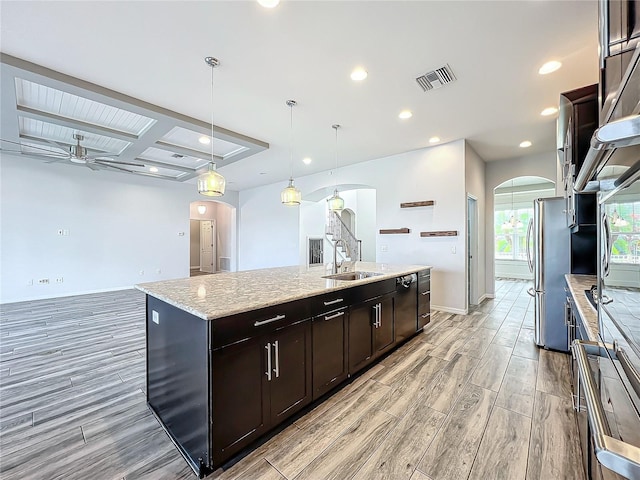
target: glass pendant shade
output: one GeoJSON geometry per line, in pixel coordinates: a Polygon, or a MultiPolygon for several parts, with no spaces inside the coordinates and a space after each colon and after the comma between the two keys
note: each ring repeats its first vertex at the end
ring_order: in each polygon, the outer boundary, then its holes
{"type": "Polygon", "coordinates": [[[337,189],[335,189],[332,197],[327,200],[329,208],[332,211],[342,211],[344,208],[344,198],[340,197],[338,192],[337,189]]]}
{"type": "Polygon", "coordinates": [[[225,191],[225,178],[221,174],[216,171],[215,163],[209,163],[209,171],[199,176],[197,182],[199,193],[206,196],[223,196],[225,191]]]}
{"type": "Polygon", "coordinates": [[[297,189],[294,185],[293,178],[290,178],[288,187],[285,188],[281,193],[281,200],[284,205],[295,206],[301,204],[301,191],[297,189]]]}

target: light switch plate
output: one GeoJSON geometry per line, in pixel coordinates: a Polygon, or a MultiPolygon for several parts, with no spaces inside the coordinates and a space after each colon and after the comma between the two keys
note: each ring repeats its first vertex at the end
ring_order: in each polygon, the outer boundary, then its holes
{"type": "Polygon", "coordinates": [[[159,325],[159,314],[157,311],[153,310],[152,311],[152,320],[154,323],[159,325]]]}

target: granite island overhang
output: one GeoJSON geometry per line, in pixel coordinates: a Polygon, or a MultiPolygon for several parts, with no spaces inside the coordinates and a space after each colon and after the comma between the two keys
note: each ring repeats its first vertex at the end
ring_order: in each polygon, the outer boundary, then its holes
{"type": "Polygon", "coordinates": [[[270,430],[317,401],[421,330],[430,320],[430,266],[354,262],[348,270],[376,274],[354,280],[324,278],[331,273],[323,267],[285,267],[208,275],[136,285],[147,295],[146,341],[148,405],[192,468],[201,477],[217,469],[270,430]]]}

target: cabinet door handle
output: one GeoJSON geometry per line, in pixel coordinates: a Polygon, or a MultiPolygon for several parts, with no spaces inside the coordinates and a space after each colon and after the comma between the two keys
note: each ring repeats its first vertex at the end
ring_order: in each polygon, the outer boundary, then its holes
{"type": "Polygon", "coordinates": [[[267,351],[267,369],[265,373],[267,376],[269,382],[272,378],[271,373],[272,366],[271,357],[271,343],[269,343],[264,347],[267,351]]]}
{"type": "Polygon", "coordinates": [[[430,314],[426,313],[424,314],[423,315],[422,313],[421,318],[426,318],[430,316],[430,314]]]}
{"type": "Polygon", "coordinates": [[[426,292],[421,292],[421,296],[422,295],[424,296],[429,294],[431,292],[429,291],[424,291],[426,292]]]}
{"type": "Polygon", "coordinates": [[[378,328],[381,327],[381,305],[379,302],[376,306],[377,326],[378,328]]]}
{"type": "Polygon", "coordinates": [[[343,302],[345,300],[341,298],[339,298],[331,301],[323,301],[323,303],[326,307],[327,306],[343,302]]]}
{"type": "Polygon", "coordinates": [[[275,365],[274,373],[276,378],[279,378],[279,341],[275,341],[274,344],[275,365]]]}
{"type": "Polygon", "coordinates": [[[342,311],[329,316],[325,316],[324,319],[325,321],[333,319],[344,315],[345,313],[346,312],[342,311]]]}
{"type": "Polygon", "coordinates": [[[278,315],[274,317],[266,320],[261,321],[257,321],[254,323],[254,327],[256,327],[270,323],[284,319],[287,315],[278,315]]]}

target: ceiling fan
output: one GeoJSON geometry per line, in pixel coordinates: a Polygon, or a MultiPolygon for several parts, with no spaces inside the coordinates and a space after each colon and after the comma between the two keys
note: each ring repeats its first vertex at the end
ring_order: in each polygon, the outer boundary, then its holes
{"type": "Polygon", "coordinates": [[[77,143],[74,145],[69,145],[49,140],[45,140],[51,144],[54,149],[44,148],[29,144],[24,144],[17,142],[2,139],[1,141],[12,144],[19,145],[24,148],[20,150],[9,150],[0,148],[0,151],[15,153],[36,157],[44,157],[53,159],[45,163],[53,163],[67,160],[74,164],[84,165],[93,170],[98,170],[102,167],[111,168],[124,171],[130,173],[136,173],[133,171],[120,166],[131,166],[144,167],[145,165],[140,163],[120,161],[111,159],[110,157],[118,157],[118,154],[101,153],[101,154],[90,155],[88,148],[80,144],[85,137],[80,134],[76,133],[72,136],[77,143]],[[24,151],[24,149],[31,150],[36,151],[24,151]]]}

